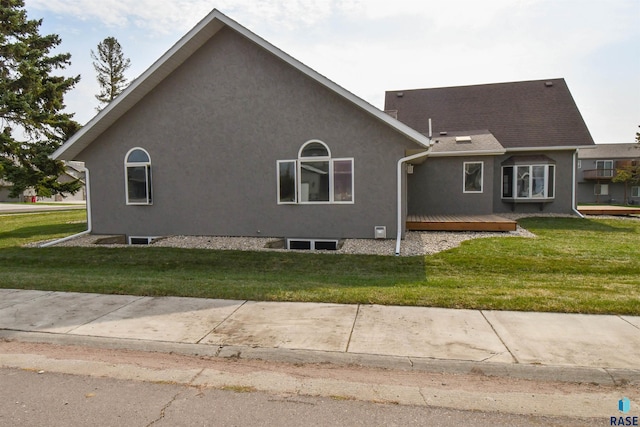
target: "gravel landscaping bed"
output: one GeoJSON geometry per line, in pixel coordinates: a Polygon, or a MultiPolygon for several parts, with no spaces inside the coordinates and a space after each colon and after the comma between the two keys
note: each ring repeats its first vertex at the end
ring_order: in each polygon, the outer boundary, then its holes
{"type": "MultiPolygon", "coordinates": [[[[534,234],[519,226],[516,231],[504,232],[439,232],[435,231],[421,232],[413,231],[407,232],[401,244],[401,256],[430,255],[456,247],[465,241],[478,238],[507,237],[519,237],[534,238],[534,234]]],[[[275,238],[231,237],[192,236],[169,236],[158,239],[151,245],[161,247],[225,250],[269,251],[285,251],[284,250],[267,247],[279,239],[275,238]]],[[[313,251],[318,253],[333,254],[352,254],[395,255],[395,239],[378,240],[372,239],[345,239],[342,246],[337,251],[313,251]]],[[[107,236],[85,235],[56,246],[96,246],[96,241],[107,236]]],[[[638,217],[588,216],[591,218],[640,220],[638,217]]],[[[502,214],[501,216],[515,220],[530,215],[524,214],[502,214]]],[[[117,244],[105,244],[101,247],[126,247],[129,245],[117,244]]],[[[545,215],[556,217],[576,217],[572,215],[545,215]]],[[[39,242],[26,245],[33,247],[45,242],[39,242]]]]}
{"type": "MultiPolygon", "coordinates": [[[[432,254],[459,246],[464,241],[477,238],[498,237],[534,237],[536,236],[519,226],[516,231],[506,232],[407,232],[401,246],[401,256],[425,255],[432,254]]],[[[151,245],[159,247],[192,248],[203,249],[230,250],[271,251],[284,251],[284,249],[274,249],[266,246],[279,239],[271,238],[237,237],[185,236],[169,236],[157,240],[151,245]]],[[[340,249],[333,251],[314,251],[318,253],[335,254],[355,254],[394,255],[396,241],[392,239],[381,240],[369,239],[346,239],[340,249]]],[[[61,243],[56,246],[95,246],[97,240],[104,238],[105,236],[86,235],[61,243]]],[[[124,247],[128,245],[116,244],[100,245],[106,247],[124,247]]]]}

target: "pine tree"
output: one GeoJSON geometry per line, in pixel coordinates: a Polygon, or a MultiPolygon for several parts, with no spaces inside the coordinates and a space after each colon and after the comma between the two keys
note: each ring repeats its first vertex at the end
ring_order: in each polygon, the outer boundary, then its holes
{"type": "Polygon", "coordinates": [[[100,86],[100,92],[96,97],[103,105],[97,109],[99,110],[114,99],[125,89],[127,82],[124,73],[130,66],[130,59],[124,57],[120,43],[113,37],[107,37],[97,45],[97,55],[92,49],[91,56],[94,60],[93,65],[97,73],[97,79],[100,86]]]}
{"type": "Polygon", "coordinates": [[[53,71],[63,69],[70,64],[70,54],[65,53],[53,54],[52,51],[62,42],[57,34],[41,36],[39,30],[43,20],[28,20],[23,0],[0,0],[0,177],[12,185],[10,196],[17,197],[28,188],[34,188],[37,195],[46,196],[61,193],[75,193],[80,187],[79,181],[60,183],[56,180],[64,171],[64,163],[48,158],[54,151],[80,127],[72,118],[73,114],[62,113],[64,109],[63,96],[79,82],[80,77],[67,77],[52,75],[53,71]]]}

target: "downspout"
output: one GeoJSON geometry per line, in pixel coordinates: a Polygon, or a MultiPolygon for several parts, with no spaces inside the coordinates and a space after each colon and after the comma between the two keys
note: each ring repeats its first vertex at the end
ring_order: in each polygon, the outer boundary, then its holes
{"type": "Polygon", "coordinates": [[[577,214],[581,219],[586,217],[577,210],[577,200],[576,196],[577,184],[576,178],[577,164],[577,160],[578,150],[576,149],[573,154],[573,164],[572,183],[573,181],[572,190],[572,208],[573,212],[577,214]]]}
{"type": "Polygon", "coordinates": [[[53,246],[73,239],[87,234],[91,233],[92,229],[91,213],[90,182],[90,175],[89,171],[85,166],[84,170],[85,174],[86,200],[87,225],[88,229],[82,232],[53,241],[45,243],[38,247],[42,248],[53,246]]]}
{"type": "Polygon", "coordinates": [[[395,252],[396,257],[400,255],[400,249],[403,226],[402,215],[402,188],[403,166],[406,162],[427,156],[431,153],[428,148],[426,151],[402,158],[398,160],[397,167],[397,236],[395,252]]]}

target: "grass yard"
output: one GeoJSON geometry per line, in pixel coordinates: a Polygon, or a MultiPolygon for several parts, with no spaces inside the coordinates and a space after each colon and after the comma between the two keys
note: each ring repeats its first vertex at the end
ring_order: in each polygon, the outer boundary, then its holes
{"type": "Polygon", "coordinates": [[[115,248],[22,248],[25,243],[64,236],[81,231],[86,227],[84,210],[35,214],[0,215],[0,287],[9,288],[149,295],[166,295],[274,301],[310,301],[434,306],[458,308],[627,314],[640,315],[640,220],[604,220],[569,218],[533,218],[520,220],[520,224],[537,235],[536,239],[512,238],[478,239],[466,242],[461,247],[428,257],[407,257],[267,252],[220,251],[147,247],[115,248]]]}

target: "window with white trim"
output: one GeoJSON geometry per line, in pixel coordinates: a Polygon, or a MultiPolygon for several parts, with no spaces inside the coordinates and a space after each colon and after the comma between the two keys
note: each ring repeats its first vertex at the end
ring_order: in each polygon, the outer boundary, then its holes
{"type": "Polygon", "coordinates": [[[277,160],[277,167],[278,178],[277,193],[278,204],[354,203],[354,179],[353,158],[332,158],[329,148],[325,143],[317,140],[311,140],[301,146],[296,160],[277,160]]]}
{"type": "Polygon", "coordinates": [[[502,199],[527,199],[531,200],[540,199],[550,199],[555,197],[555,165],[549,164],[542,164],[538,165],[524,165],[502,166],[502,199]]]}
{"type": "Polygon", "coordinates": [[[640,186],[635,186],[631,188],[631,197],[640,197],[640,186]]]}
{"type": "Polygon", "coordinates": [[[463,167],[464,171],[463,178],[463,193],[483,193],[483,162],[464,162],[463,167]]]}
{"type": "Polygon", "coordinates": [[[152,205],[151,167],[151,162],[149,154],[146,150],[137,147],[130,150],[125,157],[125,183],[126,205],[152,205]]]}
{"type": "Polygon", "coordinates": [[[594,187],[594,195],[600,196],[604,196],[609,195],[609,185],[607,184],[595,184],[594,187]]]}

